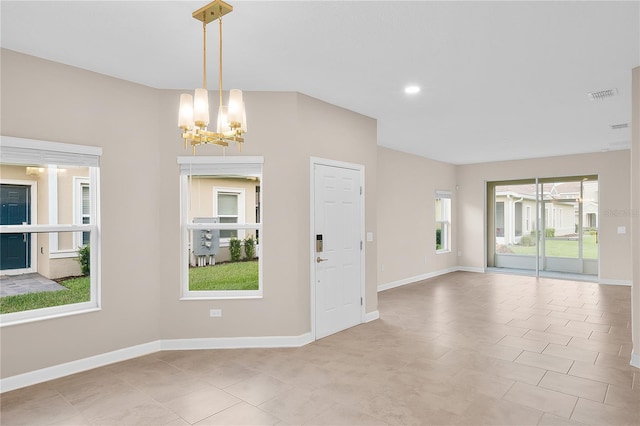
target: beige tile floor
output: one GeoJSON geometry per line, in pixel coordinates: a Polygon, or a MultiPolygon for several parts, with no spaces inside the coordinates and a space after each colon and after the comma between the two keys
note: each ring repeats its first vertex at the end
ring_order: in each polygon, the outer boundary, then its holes
{"type": "Polygon", "coordinates": [[[405,424],[464,425],[640,425],[640,370],[630,366],[630,288],[581,282],[492,274],[455,273],[379,293],[380,320],[349,329],[301,348],[281,349],[174,351],[160,352],[7,393],[1,395],[1,424],[106,425],[129,424],[172,425],[401,425],[405,424]]]}

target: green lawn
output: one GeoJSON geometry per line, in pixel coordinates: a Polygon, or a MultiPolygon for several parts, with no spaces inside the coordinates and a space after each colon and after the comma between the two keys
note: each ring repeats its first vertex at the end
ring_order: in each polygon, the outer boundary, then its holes
{"type": "Polygon", "coordinates": [[[55,306],[85,302],[90,300],[90,276],[73,278],[59,283],[68,289],[50,292],[42,292],[19,295],[0,297],[0,314],[12,313],[55,306]]]}
{"type": "Polygon", "coordinates": [[[258,260],[250,261],[227,263],[203,267],[193,267],[189,269],[189,289],[192,291],[217,290],[257,290],[259,286],[259,279],[258,260]]]}
{"type": "MultiPolygon", "coordinates": [[[[545,255],[548,257],[553,257],[578,258],[578,241],[559,240],[547,239],[545,246],[545,255]]],[[[598,259],[598,245],[596,244],[595,235],[583,235],[583,258],[588,259],[598,259]]],[[[530,246],[508,245],[509,249],[515,254],[534,255],[536,254],[536,246],[530,246]]]]}

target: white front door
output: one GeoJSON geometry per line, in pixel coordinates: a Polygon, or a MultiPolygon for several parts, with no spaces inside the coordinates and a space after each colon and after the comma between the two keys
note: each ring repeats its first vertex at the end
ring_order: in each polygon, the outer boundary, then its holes
{"type": "Polygon", "coordinates": [[[361,323],[362,319],[361,261],[361,224],[362,218],[361,171],[352,169],[318,164],[314,164],[314,223],[315,308],[316,338],[321,338],[361,323]]]}

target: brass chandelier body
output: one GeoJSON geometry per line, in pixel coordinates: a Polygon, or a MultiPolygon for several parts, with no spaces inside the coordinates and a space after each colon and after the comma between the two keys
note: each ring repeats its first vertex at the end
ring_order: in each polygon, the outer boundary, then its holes
{"type": "Polygon", "coordinates": [[[182,94],[180,98],[180,107],[178,125],[182,132],[185,149],[190,145],[195,155],[196,146],[204,144],[214,144],[226,148],[231,141],[237,143],[240,152],[244,141],[243,135],[247,131],[245,109],[241,90],[231,89],[228,106],[223,106],[222,77],[222,17],[232,11],[233,7],[221,0],[216,0],[193,13],[192,17],[202,22],[203,28],[203,88],[195,89],[195,96],[188,94],[182,94]],[[217,20],[219,24],[219,108],[215,131],[209,130],[209,111],[207,86],[206,45],[206,24],[217,20]]]}

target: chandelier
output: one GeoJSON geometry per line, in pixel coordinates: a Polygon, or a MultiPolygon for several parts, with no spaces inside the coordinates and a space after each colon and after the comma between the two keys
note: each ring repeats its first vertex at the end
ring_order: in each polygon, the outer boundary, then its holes
{"type": "Polygon", "coordinates": [[[181,93],[178,122],[178,126],[182,131],[185,149],[191,144],[194,155],[196,146],[203,144],[213,144],[226,147],[232,142],[237,142],[240,152],[244,141],[243,135],[247,132],[245,107],[242,97],[242,90],[230,89],[229,102],[227,106],[223,106],[222,75],[222,16],[232,11],[233,7],[221,0],[216,0],[194,12],[192,16],[203,23],[203,87],[195,89],[194,95],[181,93]],[[219,24],[219,76],[218,80],[219,92],[219,104],[217,120],[215,124],[215,131],[209,129],[210,118],[207,85],[206,46],[206,25],[216,20],[219,24]]]}

